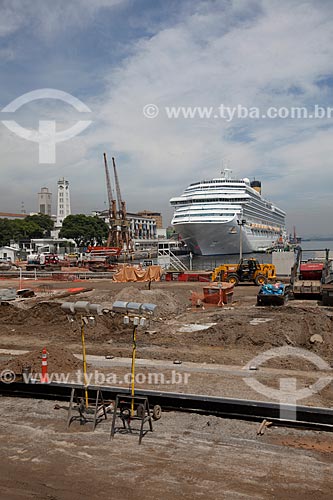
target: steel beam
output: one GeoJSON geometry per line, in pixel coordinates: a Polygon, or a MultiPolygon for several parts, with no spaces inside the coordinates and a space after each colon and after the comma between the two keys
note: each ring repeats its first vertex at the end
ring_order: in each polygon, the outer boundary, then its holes
{"type": "MultiPolygon", "coordinates": [[[[222,398],[203,395],[163,392],[148,390],[136,390],[136,396],[148,397],[151,406],[160,405],[163,410],[189,412],[243,420],[261,421],[265,419],[280,425],[297,427],[298,426],[320,430],[333,431],[333,409],[329,408],[304,406],[298,405],[296,409],[296,421],[295,417],[295,407],[288,405],[283,405],[283,419],[280,418],[280,405],[276,403],[229,398],[222,398]]],[[[79,384],[47,383],[31,383],[17,382],[6,384],[2,382],[0,386],[0,394],[4,396],[34,398],[54,400],[69,400],[72,388],[84,390],[84,386],[79,384]]],[[[117,394],[130,394],[130,391],[122,387],[102,386],[88,386],[89,393],[93,393],[102,388],[104,400],[114,400],[117,394]]]]}

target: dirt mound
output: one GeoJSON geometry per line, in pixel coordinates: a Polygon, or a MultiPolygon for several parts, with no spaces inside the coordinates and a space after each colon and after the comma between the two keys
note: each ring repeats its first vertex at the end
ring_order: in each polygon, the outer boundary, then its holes
{"type": "Polygon", "coordinates": [[[182,308],[179,302],[175,297],[175,295],[171,292],[159,289],[151,289],[153,290],[142,289],[140,290],[134,287],[126,287],[119,292],[115,297],[115,300],[126,301],[130,301],[142,303],[150,303],[158,305],[157,315],[163,317],[168,317],[171,315],[175,315],[181,312],[182,308]]]}
{"type": "Polygon", "coordinates": [[[67,322],[67,318],[66,315],[58,303],[48,302],[40,302],[27,309],[22,309],[12,305],[8,306],[0,306],[0,319],[1,323],[7,323],[15,325],[19,325],[28,323],[30,325],[39,324],[41,321],[45,324],[58,324],[67,322]]]}
{"type": "Polygon", "coordinates": [[[113,300],[114,293],[110,291],[104,290],[106,291],[93,289],[92,291],[89,291],[84,294],[84,296],[72,296],[65,299],[71,302],[75,302],[79,300],[86,300],[92,303],[102,304],[104,306],[109,306],[112,304],[113,300]]]}
{"type": "MultiPolygon", "coordinates": [[[[281,309],[266,309],[262,313],[259,309],[243,314],[239,311],[233,314],[223,316],[217,324],[202,332],[198,332],[191,335],[192,340],[199,344],[203,343],[228,347],[234,347],[247,348],[258,353],[268,349],[287,345],[310,350],[327,359],[331,359],[333,353],[332,330],[332,321],[324,312],[317,308],[304,310],[288,306],[281,309]],[[314,334],[319,334],[323,339],[323,343],[310,343],[310,337],[314,334]]],[[[285,368],[293,365],[293,360],[289,363],[286,359],[285,368]]]]}
{"type": "MultiPolygon", "coordinates": [[[[48,354],[48,373],[65,373],[74,371],[82,367],[82,362],[75,357],[67,348],[51,345],[46,347],[48,354]]],[[[0,370],[10,370],[17,374],[22,374],[22,368],[31,367],[31,373],[41,373],[42,350],[36,350],[27,354],[16,356],[11,359],[1,366],[0,370]]]]}
{"type": "MultiPolygon", "coordinates": [[[[51,342],[62,341],[75,341],[80,342],[81,337],[80,332],[80,316],[78,315],[71,324],[69,321],[66,314],[61,308],[61,304],[50,302],[43,302],[36,304],[31,308],[22,310],[12,305],[8,306],[0,306],[0,325],[10,328],[12,332],[21,332],[22,336],[33,336],[37,338],[43,338],[47,337],[51,342]]],[[[119,314],[96,317],[95,325],[91,326],[86,326],[85,331],[86,342],[101,342],[113,339],[122,342],[130,342],[132,331],[130,327],[123,324],[123,317],[119,314]]]]}

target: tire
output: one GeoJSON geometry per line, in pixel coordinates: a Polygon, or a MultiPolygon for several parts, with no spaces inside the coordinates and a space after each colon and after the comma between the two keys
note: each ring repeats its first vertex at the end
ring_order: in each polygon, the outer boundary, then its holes
{"type": "Polygon", "coordinates": [[[121,408],[120,409],[120,418],[124,420],[128,420],[131,416],[131,412],[129,408],[125,408],[123,407],[121,408]]]}
{"type": "Polygon", "coordinates": [[[258,286],[260,286],[267,283],[267,277],[262,274],[259,274],[255,279],[255,284],[258,286]]]}
{"type": "Polygon", "coordinates": [[[156,421],[160,419],[161,417],[162,411],[160,406],[159,405],[155,405],[153,408],[152,418],[156,421]]]}
{"type": "Polygon", "coordinates": [[[139,418],[143,418],[145,416],[144,413],[144,405],[142,404],[140,404],[137,406],[136,413],[139,418]]]}
{"type": "Polygon", "coordinates": [[[239,281],[239,277],[235,274],[229,274],[231,275],[227,276],[226,281],[229,283],[231,283],[235,285],[235,286],[238,285],[239,281]]]}

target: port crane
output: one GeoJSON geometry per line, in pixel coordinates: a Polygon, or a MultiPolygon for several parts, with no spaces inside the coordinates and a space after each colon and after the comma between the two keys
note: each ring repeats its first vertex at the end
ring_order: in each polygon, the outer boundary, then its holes
{"type": "Polygon", "coordinates": [[[111,182],[108,165],[106,153],[103,153],[106,182],[108,200],[109,230],[107,241],[107,247],[113,246],[118,247],[119,245],[117,229],[117,216],[116,201],[114,198],[112,190],[111,182]]]}
{"type": "Polygon", "coordinates": [[[125,245],[127,251],[133,251],[133,245],[130,233],[130,222],[127,218],[127,214],[126,203],[122,198],[120,189],[120,185],[114,156],[112,157],[113,169],[117,196],[118,208],[118,218],[120,221],[120,230],[119,239],[123,247],[125,245]]]}
{"type": "Polygon", "coordinates": [[[104,163],[109,210],[108,208],[109,218],[109,232],[107,242],[107,247],[118,247],[129,251],[133,250],[133,246],[130,233],[130,223],[127,217],[126,202],[122,199],[117,169],[114,156],[112,158],[113,168],[116,192],[117,200],[114,198],[112,187],[106,152],[103,155],[104,159],[104,163]],[[117,202],[118,204],[118,211],[117,208],[117,202]]]}

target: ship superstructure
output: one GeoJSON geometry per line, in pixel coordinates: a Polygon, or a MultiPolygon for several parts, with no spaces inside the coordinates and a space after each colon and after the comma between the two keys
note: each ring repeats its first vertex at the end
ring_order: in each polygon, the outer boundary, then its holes
{"type": "Polygon", "coordinates": [[[192,183],[185,190],[181,196],[172,198],[170,202],[175,209],[172,224],[183,240],[194,254],[201,255],[211,255],[234,254],[239,252],[240,231],[242,231],[243,249],[244,253],[263,251],[271,247],[281,235],[285,235],[285,212],[261,196],[261,182],[256,180],[250,182],[249,178],[237,179],[232,178],[231,170],[225,169],[222,173],[221,177],[192,183]]]}

